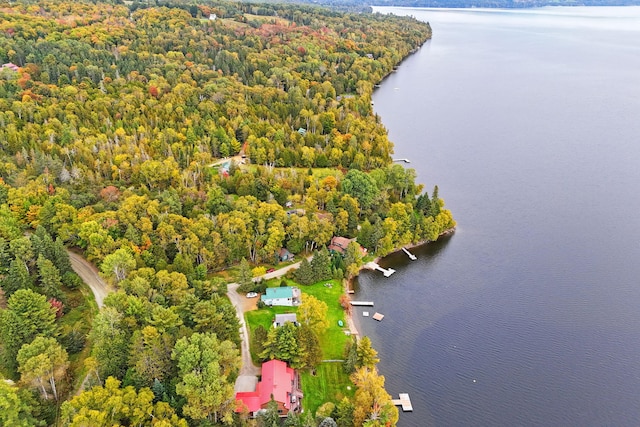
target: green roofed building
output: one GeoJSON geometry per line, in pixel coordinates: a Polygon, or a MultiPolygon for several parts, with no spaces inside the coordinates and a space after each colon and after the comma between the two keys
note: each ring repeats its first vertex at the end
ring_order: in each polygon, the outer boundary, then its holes
{"type": "Polygon", "coordinates": [[[274,306],[296,306],[300,304],[301,300],[301,293],[298,287],[276,287],[272,288],[267,288],[265,294],[261,296],[261,300],[265,305],[274,306]]]}

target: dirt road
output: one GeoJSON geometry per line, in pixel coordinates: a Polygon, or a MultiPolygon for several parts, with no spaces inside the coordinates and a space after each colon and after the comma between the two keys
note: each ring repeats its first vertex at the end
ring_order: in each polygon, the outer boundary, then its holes
{"type": "Polygon", "coordinates": [[[70,261],[73,269],[90,288],[94,294],[98,307],[102,308],[104,299],[109,293],[115,290],[102,280],[96,267],[81,256],[71,251],[67,251],[69,255],[70,261]]]}

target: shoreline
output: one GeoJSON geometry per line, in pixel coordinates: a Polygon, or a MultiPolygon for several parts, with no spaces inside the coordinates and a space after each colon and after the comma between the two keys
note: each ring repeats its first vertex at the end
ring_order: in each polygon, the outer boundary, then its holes
{"type": "MultiPolygon", "coordinates": [[[[381,260],[391,255],[402,251],[402,248],[412,249],[438,241],[442,237],[450,235],[457,231],[455,226],[441,233],[436,240],[423,241],[413,244],[406,245],[400,248],[395,249],[387,255],[377,257],[372,261],[377,264],[381,260]]],[[[362,336],[359,332],[360,323],[356,316],[353,315],[353,310],[350,312],[345,314],[346,319],[351,335],[355,335],[358,342],[362,336]]],[[[368,269],[367,263],[361,266],[357,274],[349,279],[345,279],[344,290],[350,301],[352,300],[352,294],[348,292],[353,289],[353,281],[359,274],[361,270],[368,269]]]]}
{"type": "MultiPolygon", "coordinates": [[[[447,236],[453,234],[456,230],[456,226],[446,230],[439,234],[437,240],[432,240],[422,241],[405,245],[399,248],[395,248],[390,252],[386,255],[376,257],[372,262],[378,263],[385,258],[391,255],[401,252],[403,247],[407,250],[420,247],[438,241],[442,237],[447,236]]],[[[359,270],[367,269],[365,263],[359,270]]],[[[350,282],[353,278],[349,280],[350,282]]]]}

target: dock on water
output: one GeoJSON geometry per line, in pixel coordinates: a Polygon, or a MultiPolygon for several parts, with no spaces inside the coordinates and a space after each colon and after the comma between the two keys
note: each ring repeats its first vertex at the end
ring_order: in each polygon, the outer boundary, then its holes
{"type": "Polygon", "coordinates": [[[402,250],[412,261],[417,259],[418,258],[406,249],[403,246],[402,250]]]}
{"type": "Polygon", "coordinates": [[[393,404],[397,406],[401,406],[403,411],[405,412],[409,412],[413,411],[412,405],[408,393],[399,393],[399,399],[396,399],[392,400],[393,404]]]}
{"type": "Polygon", "coordinates": [[[368,269],[381,271],[385,277],[388,277],[394,273],[395,273],[395,270],[390,268],[386,269],[374,262],[370,262],[365,265],[365,268],[369,268],[368,269]]]}
{"type": "Polygon", "coordinates": [[[374,306],[374,302],[372,301],[350,301],[350,304],[353,306],[374,306]]]}
{"type": "Polygon", "coordinates": [[[374,319],[378,321],[381,321],[384,317],[384,315],[380,313],[376,312],[372,317],[374,319]]]}

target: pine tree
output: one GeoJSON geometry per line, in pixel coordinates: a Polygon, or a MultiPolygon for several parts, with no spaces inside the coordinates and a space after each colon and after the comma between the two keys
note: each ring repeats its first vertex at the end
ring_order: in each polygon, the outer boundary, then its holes
{"type": "Polygon", "coordinates": [[[304,257],[300,264],[300,267],[295,271],[294,276],[296,281],[304,285],[310,285],[315,283],[313,270],[311,265],[307,259],[304,257]]]}
{"type": "Polygon", "coordinates": [[[331,257],[326,247],[324,247],[316,252],[311,262],[311,266],[313,274],[313,283],[317,282],[331,279],[332,275],[331,268],[331,257]]]}

